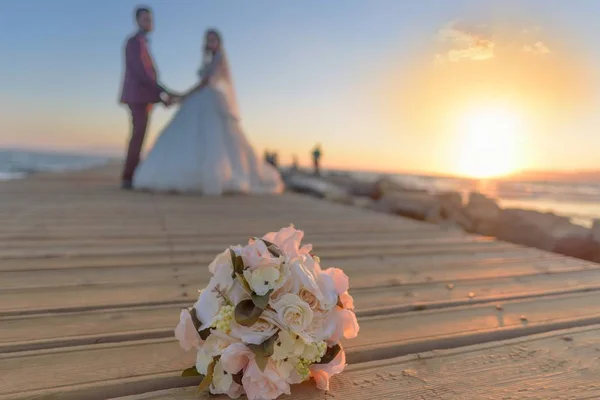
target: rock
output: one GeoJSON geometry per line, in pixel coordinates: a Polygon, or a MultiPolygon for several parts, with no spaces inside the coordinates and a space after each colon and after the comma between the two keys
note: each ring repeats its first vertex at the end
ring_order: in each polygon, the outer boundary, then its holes
{"type": "Polygon", "coordinates": [[[591,238],[592,234],[591,230],[585,227],[572,223],[568,220],[565,222],[556,224],[552,229],[551,234],[557,239],[568,237],[578,237],[587,239],[591,238]]]}
{"type": "Polygon", "coordinates": [[[591,239],[595,241],[600,243],[600,219],[594,219],[593,222],[591,230],[591,239]]]}
{"type": "Polygon", "coordinates": [[[425,216],[424,220],[431,223],[436,223],[438,224],[444,221],[444,217],[442,215],[442,208],[440,203],[436,203],[438,204],[432,204],[431,208],[428,210],[425,216]]]}
{"type": "Polygon", "coordinates": [[[353,204],[353,198],[343,189],[331,183],[325,181],[317,177],[312,176],[294,175],[286,177],[286,189],[299,193],[302,193],[344,204],[353,204]]]}
{"type": "Polygon", "coordinates": [[[503,214],[509,214],[524,220],[541,228],[547,230],[553,230],[559,226],[571,224],[568,217],[559,216],[549,212],[546,213],[533,210],[521,209],[506,209],[503,214]]]}
{"type": "Polygon", "coordinates": [[[390,178],[385,176],[378,179],[375,183],[375,188],[374,195],[371,197],[376,200],[381,198],[385,195],[390,193],[411,191],[409,192],[418,192],[427,193],[424,191],[422,191],[411,189],[396,182],[390,178]]]}
{"type": "Polygon", "coordinates": [[[355,178],[349,175],[336,174],[327,176],[325,180],[347,191],[351,195],[357,197],[365,197],[373,199],[376,199],[380,197],[379,189],[376,182],[371,182],[355,178]]]}
{"type": "Polygon", "coordinates": [[[476,233],[485,236],[496,236],[497,232],[497,228],[498,222],[497,220],[483,220],[479,221],[472,222],[472,229],[468,232],[476,233]]]}
{"type": "Polygon", "coordinates": [[[361,208],[365,208],[372,209],[375,203],[372,199],[365,197],[355,197],[354,200],[354,205],[361,208]]]}
{"type": "Polygon", "coordinates": [[[467,216],[463,209],[456,208],[452,207],[446,207],[442,206],[442,218],[447,221],[451,222],[459,226],[464,230],[468,232],[474,232],[474,224],[472,220],[467,216]]]}
{"type": "Polygon", "coordinates": [[[592,239],[592,237],[571,236],[558,239],[553,249],[554,252],[568,256],[595,262],[600,262],[600,243],[592,239]]]}
{"type": "Polygon", "coordinates": [[[324,197],[325,199],[335,203],[347,205],[354,205],[354,198],[350,195],[347,193],[343,191],[331,190],[333,191],[329,191],[325,192],[324,197]]]}
{"type": "Polygon", "coordinates": [[[490,229],[498,239],[499,239],[522,245],[543,249],[549,251],[554,251],[557,245],[557,242],[563,238],[580,238],[587,239],[589,235],[589,231],[584,227],[571,223],[569,218],[556,215],[552,213],[544,213],[532,210],[514,209],[507,209],[501,211],[495,227],[490,229]]]}
{"type": "Polygon", "coordinates": [[[437,196],[444,205],[446,205],[461,209],[463,208],[463,202],[462,195],[458,192],[444,192],[437,195],[437,196]]]}
{"type": "Polygon", "coordinates": [[[488,224],[485,229],[489,229],[488,235],[497,237],[498,239],[513,243],[545,250],[552,251],[555,245],[555,240],[550,231],[537,224],[534,220],[523,218],[521,214],[521,210],[510,209],[502,211],[494,224],[490,221],[482,221],[477,224],[478,228],[483,224],[488,224]]]}
{"type": "Polygon", "coordinates": [[[493,221],[497,220],[501,210],[496,201],[480,193],[472,192],[470,194],[468,203],[464,210],[472,221],[476,222],[483,221],[493,221]]]}
{"type": "Polygon", "coordinates": [[[440,208],[440,202],[436,197],[426,193],[414,192],[393,192],[385,195],[378,201],[374,204],[373,209],[380,211],[399,215],[420,220],[426,220],[431,222],[439,220],[440,208]]]}
{"type": "Polygon", "coordinates": [[[440,214],[442,219],[459,226],[464,230],[471,232],[473,229],[473,222],[467,215],[463,206],[461,193],[455,192],[448,192],[437,195],[437,198],[440,200],[441,206],[440,214]]]}

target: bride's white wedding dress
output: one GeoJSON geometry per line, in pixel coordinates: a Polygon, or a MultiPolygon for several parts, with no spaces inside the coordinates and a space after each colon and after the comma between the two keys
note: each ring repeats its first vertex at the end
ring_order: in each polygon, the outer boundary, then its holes
{"type": "Polygon", "coordinates": [[[208,78],[208,85],[187,97],[171,120],[162,132],[148,155],[135,172],[133,184],[136,189],[159,191],[194,192],[209,195],[219,195],[229,193],[256,194],[277,194],[282,192],[284,187],[280,176],[276,169],[259,158],[242,131],[238,119],[237,107],[227,61],[224,53],[220,52],[199,71],[200,76],[208,78]]]}

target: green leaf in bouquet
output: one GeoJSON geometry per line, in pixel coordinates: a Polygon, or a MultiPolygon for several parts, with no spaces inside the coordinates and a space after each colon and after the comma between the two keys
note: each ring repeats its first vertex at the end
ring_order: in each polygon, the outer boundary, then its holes
{"type": "Polygon", "coordinates": [[[240,385],[244,384],[242,382],[243,374],[243,370],[237,373],[238,374],[233,374],[232,377],[233,381],[239,385],[240,385]]]}
{"type": "Polygon", "coordinates": [[[209,327],[199,331],[200,338],[203,340],[207,340],[211,333],[211,327],[209,327]]]}
{"type": "Polygon", "coordinates": [[[256,307],[257,307],[263,310],[267,308],[270,299],[270,295],[274,292],[271,288],[265,295],[260,296],[253,292],[251,295],[252,301],[256,307]]]}
{"type": "Polygon", "coordinates": [[[212,382],[214,374],[214,369],[216,363],[214,359],[208,366],[207,373],[204,377],[198,388],[199,392],[208,388],[212,382]]]}
{"type": "Polygon", "coordinates": [[[270,242],[263,239],[259,239],[263,241],[267,247],[268,251],[275,257],[279,257],[284,254],[283,253],[280,248],[276,245],[270,242]]]}
{"type": "Polygon", "coordinates": [[[195,365],[193,367],[185,369],[182,373],[181,376],[184,377],[191,377],[204,376],[198,372],[195,365]]]}
{"type": "Polygon", "coordinates": [[[278,334],[276,334],[271,337],[259,345],[248,345],[248,348],[254,353],[255,357],[255,361],[262,372],[266,368],[268,361],[269,357],[274,353],[274,346],[278,336],[278,334]]]}
{"type": "Polygon", "coordinates": [[[331,347],[328,347],[326,352],[319,362],[316,364],[328,364],[334,360],[337,356],[341,350],[341,346],[338,344],[335,345],[331,347]]]}
{"type": "Polygon", "coordinates": [[[234,250],[230,249],[231,258],[232,260],[233,270],[232,277],[235,278],[237,274],[243,274],[244,266],[243,258],[240,256],[236,254],[234,250]]]}
{"type": "Polygon", "coordinates": [[[249,327],[255,324],[262,314],[263,310],[255,305],[253,301],[249,299],[238,302],[236,306],[234,311],[235,321],[239,324],[243,326],[249,327]]]}
{"type": "Polygon", "coordinates": [[[199,330],[202,325],[202,322],[198,319],[195,308],[193,308],[189,310],[192,320],[192,321],[197,332],[199,330]]]}
{"type": "Polygon", "coordinates": [[[242,274],[236,274],[236,277],[238,281],[242,287],[246,292],[246,293],[250,294],[253,292],[248,283],[242,274]]]}

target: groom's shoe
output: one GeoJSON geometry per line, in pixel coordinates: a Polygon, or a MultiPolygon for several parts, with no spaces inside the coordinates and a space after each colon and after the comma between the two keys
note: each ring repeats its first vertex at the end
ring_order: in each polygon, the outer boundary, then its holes
{"type": "Polygon", "coordinates": [[[126,180],[122,181],[121,189],[126,190],[132,190],[133,188],[132,181],[129,181],[126,180]]]}

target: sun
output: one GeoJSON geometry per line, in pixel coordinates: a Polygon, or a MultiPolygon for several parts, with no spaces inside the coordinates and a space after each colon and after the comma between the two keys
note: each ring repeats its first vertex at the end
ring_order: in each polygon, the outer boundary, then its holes
{"type": "Polygon", "coordinates": [[[522,132],[521,121],[517,112],[505,107],[489,107],[473,110],[465,114],[460,126],[459,139],[458,165],[460,174],[475,178],[493,178],[515,172],[519,166],[517,154],[519,150],[517,141],[522,132]]]}

